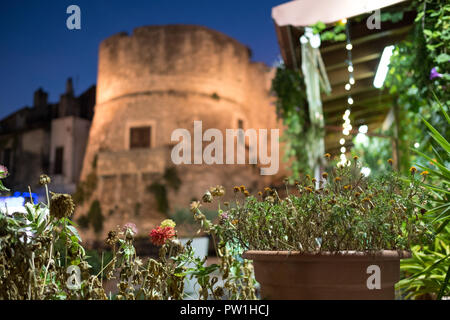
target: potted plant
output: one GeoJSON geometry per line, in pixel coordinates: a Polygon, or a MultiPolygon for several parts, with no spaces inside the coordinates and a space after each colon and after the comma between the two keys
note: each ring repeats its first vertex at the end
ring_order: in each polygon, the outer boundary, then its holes
{"type": "MultiPolygon", "coordinates": [[[[410,169],[412,180],[404,180],[393,170],[377,178],[366,177],[361,172],[361,166],[356,155],[352,161],[323,173],[318,180],[306,175],[291,188],[286,181],[286,196],[281,198],[275,189],[266,188],[253,197],[244,186],[234,188],[236,199],[234,204],[225,203],[225,209],[219,209],[221,220],[217,226],[202,218],[198,202],[191,208],[206,229],[229,245],[240,246],[244,252],[243,257],[253,261],[256,280],[261,284],[261,297],[269,299],[393,299],[395,295],[394,285],[400,280],[400,259],[409,257],[409,245],[428,233],[428,227],[420,217],[424,212],[418,205],[425,205],[425,195],[419,181],[426,178],[426,172],[420,174],[414,166],[410,169]]],[[[204,197],[203,201],[210,202],[213,197],[204,197]]],[[[331,155],[325,154],[328,161],[331,155]]]]}

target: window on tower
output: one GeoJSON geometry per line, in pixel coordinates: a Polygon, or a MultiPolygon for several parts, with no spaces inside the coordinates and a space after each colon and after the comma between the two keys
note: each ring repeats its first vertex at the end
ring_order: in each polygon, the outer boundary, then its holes
{"type": "Polygon", "coordinates": [[[145,148],[150,148],[151,146],[151,136],[152,132],[150,126],[143,126],[139,127],[134,127],[130,128],[130,140],[129,145],[130,149],[145,148]]]}

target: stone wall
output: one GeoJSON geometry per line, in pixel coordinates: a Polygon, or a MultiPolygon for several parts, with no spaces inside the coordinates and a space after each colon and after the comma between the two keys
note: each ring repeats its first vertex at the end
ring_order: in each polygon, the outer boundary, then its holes
{"type": "MultiPolygon", "coordinates": [[[[225,129],[237,129],[239,119],[245,128],[263,129],[280,128],[269,91],[273,71],[263,64],[251,62],[248,48],[222,33],[198,26],[181,25],[143,27],[135,29],[132,35],[121,33],[104,40],[100,45],[96,105],[81,178],[85,180],[94,171],[99,181],[95,191],[90,197],[90,203],[94,198],[100,201],[105,219],[102,237],[112,227],[133,221],[145,232],[165,216],[156,210],[155,196],[148,192],[148,186],[155,181],[163,181],[162,176],[166,169],[174,166],[170,158],[171,147],[178,142],[171,142],[171,134],[175,129],[184,128],[190,131],[193,138],[193,121],[202,120],[203,132],[209,128],[216,128],[222,131],[225,139],[225,129]],[[129,150],[129,128],[144,125],[152,126],[151,149],[129,150]]],[[[227,187],[229,192],[234,185],[246,184],[254,193],[274,180],[274,176],[261,176],[257,166],[247,165],[178,165],[177,171],[182,183],[177,191],[168,188],[168,197],[172,210],[177,207],[188,208],[191,199],[199,199],[210,186],[221,184],[227,187]]],[[[89,202],[78,207],[77,215],[87,214],[89,202]]],[[[92,231],[86,231],[87,239],[96,238],[92,231]]],[[[281,167],[278,177],[284,173],[281,167]]]]}

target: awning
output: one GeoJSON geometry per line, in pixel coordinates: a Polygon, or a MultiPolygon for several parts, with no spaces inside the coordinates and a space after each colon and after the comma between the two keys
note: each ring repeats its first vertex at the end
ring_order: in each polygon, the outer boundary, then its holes
{"type": "Polygon", "coordinates": [[[288,2],[272,8],[272,18],[278,26],[310,26],[320,21],[326,24],[332,23],[340,20],[344,18],[349,18],[390,6],[406,1],[407,0],[298,0],[288,2]]]}

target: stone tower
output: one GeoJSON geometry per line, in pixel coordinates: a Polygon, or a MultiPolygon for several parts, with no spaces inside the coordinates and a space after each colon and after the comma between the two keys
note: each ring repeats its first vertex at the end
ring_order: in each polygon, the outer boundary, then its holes
{"type": "MultiPolygon", "coordinates": [[[[132,35],[120,33],[104,40],[100,45],[99,51],[96,105],[82,172],[81,181],[96,181],[84,187],[89,190],[75,215],[80,216],[87,213],[91,203],[97,199],[100,203],[104,219],[102,235],[117,225],[133,221],[138,226],[140,233],[146,232],[165,216],[160,212],[155,194],[149,191],[149,185],[164,185],[171,212],[177,208],[188,208],[191,199],[199,199],[210,186],[224,185],[229,193],[234,185],[245,185],[254,192],[271,183],[276,176],[261,176],[257,165],[174,165],[170,157],[171,151],[176,142],[171,142],[171,133],[178,128],[185,128],[193,132],[193,120],[202,120],[203,131],[209,128],[217,128],[225,133],[225,129],[280,128],[269,92],[273,71],[264,64],[251,62],[249,49],[235,40],[221,33],[204,27],[191,25],[169,25],[165,26],[146,26],[135,29],[132,35]],[[173,167],[181,183],[173,187],[167,177],[167,171],[173,176],[173,167]]],[[[87,234],[88,240],[93,234],[90,230],[87,234]]]]}

